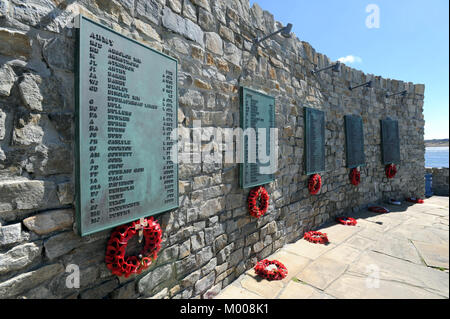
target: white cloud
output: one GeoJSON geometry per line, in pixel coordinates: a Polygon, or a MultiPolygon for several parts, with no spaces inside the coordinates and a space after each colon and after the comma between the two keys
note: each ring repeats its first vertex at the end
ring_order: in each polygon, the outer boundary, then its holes
{"type": "Polygon", "coordinates": [[[357,56],[351,55],[347,55],[349,56],[342,57],[337,60],[343,63],[351,64],[356,63],[362,63],[362,58],[361,58],[357,56]]]}

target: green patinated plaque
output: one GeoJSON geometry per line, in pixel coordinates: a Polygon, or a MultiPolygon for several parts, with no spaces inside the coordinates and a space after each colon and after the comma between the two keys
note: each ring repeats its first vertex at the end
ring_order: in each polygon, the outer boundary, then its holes
{"type": "Polygon", "coordinates": [[[77,227],[80,234],[86,235],[170,210],[178,207],[178,177],[177,152],[171,157],[172,141],[170,135],[177,127],[177,61],[137,42],[113,31],[84,17],[80,16],[77,23],[76,90],[76,195],[77,227]]]}
{"type": "Polygon", "coordinates": [[[323,172],[325,171],[325,113],[322,111],[306,107],[304,108],[305,130],[305,167],[306,175],[310,175],[323,172]]]}
{"type": "Polygon", "coordinates": [[[394,120],[381,120],[381,131],[382,139],[381,137],[382,147],[382,160],[384,165],[395,164],[400,163],[400,145],[399,134],[398,121],[394,120]]]}
{"type": "Polygon", "coordinates": [[[361,116],[351,115],[346,115],[345,118],[346,145],[346,160],[348,168],[354,168],[362,166],[365,166],[364,141],[363,122],[361,116]]]}
{"type": "Polygon", "coordinates": [[[277,157],[276,151],[273,147],[270,136],[271,134],[271,129],[275,129],[275,98],[247,88],[241,87],[240,95],[241,107],[241,127],[245,133],[242,137],[243,155],[243,162],[240,166],[240,181],[241,187],[245,189],[267,184],[274,181],[274,174],[276,169],[273,157],[277,157]],[[255,138],[251,138],[251,134],[252,128],[255,133],[255,138]],[[260,158],[259,154],[263,154],[264,159],[260,158]],[[261,134],[265,131],[265,137],[261,134]],[[272,156],[271,160],[267,159],[272,156]]]}

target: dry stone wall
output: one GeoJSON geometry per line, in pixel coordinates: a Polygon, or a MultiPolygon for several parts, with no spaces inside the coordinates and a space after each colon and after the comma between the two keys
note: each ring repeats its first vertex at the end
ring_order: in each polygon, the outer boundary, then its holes
{"type": "Polygon", "coordinates": [[[340,75],[327,71],[314,76],[310,72],[313,68],[330,65],[332,61],[295,36],[288,40],[278,35],[264,42],[258,50],[252,52],[252,39],[269,33],[281,27],[272,14],[255,5],[251,9],[247,0],[0,0],[0,298],[211,298],[259,260],[339,214],[351,212],[389,197],[424,196],[424,122],[423,111],[424,85],[385,79],[343,66],[340,75]],[[265,92],[276,98],[276,124],[279,129],[279,167],[275,181],[266,187],[271,195],[269,213],[259,220],[249,217],[246,206],[248,191],[240,190],[238,168],[228,164],[181,164],[179,168],[180,184],[180,208],[157,216],[163,228],[163,246],[156,263],[143,274],[125,279],[112,276],[104,262],[105,248],[110,230],[81,238],[74,231],[74,59],[75,37],[73,17],[82,14],[121,33],[178,59],[179,63],[179,127],[192,127],[194,120],[201,120],[203,127],[239,128],[239,86],[245,86],[265,92]],[[324,110],[326,119],[326,172],[322,175],[324,184],[319,196],[309,196],[303,168],[304,152],[303,110],[305,106],[324,110]],[[349,171],[345,166],[344,117],[348,114],[361,115],[364,123],[366,166],[362,168],[362,183],[357,189],[349,183],[349,171]],[[388,117],[399,121],[401,158],[397,178],[387,181],[381,161],[380,119],[388,117]],[[67,281],[73,264],[80,269],[80,288],[68,288],[67,281]],[[374,80],[374,87],[349,91],[349,86],[370,80],[374,80]],[[385,99],[385,93],[407,90],[408,95],[385,99]]]}

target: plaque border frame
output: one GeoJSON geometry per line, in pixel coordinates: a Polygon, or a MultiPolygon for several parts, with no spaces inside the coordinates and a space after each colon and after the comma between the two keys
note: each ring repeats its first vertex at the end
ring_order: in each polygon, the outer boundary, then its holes
{"type": "Polygon", "coordinates": [[[75,135],[74,139],[75,175],[75,192],[74,196],[75,210],[75,220],[76,232],[82,237],[97,233],[120,226],[139,219],[157,215],[174,210],[179,208],[179,175],[178,152],[177,153],[177,159],[175,164],[177,173],[177,180],[175,183],[176,204],[167,208],[156,210],[151,213],[146,213],[141,216],[133,218],[128,222],[118,222],[107,226],[96,228],[95,230],[83,231],[83,226],[81,220],[81,173],[80,175],[81,168],[80,149],[81,151],[80,134],[80,113],[81,105],[80,99],[81,85],[80,78],[81,34],[81,28],[83,24],[83,20],[92,23],[129,41],[175,62],[176,80],[176,90],[175,94],[176,98],[175,127],[178,132],[178,102],[179,98],[178,93],[178,60],[124,35],[110,28],[79,14],[75,18],[75,23],[74,27],[75,33],[75,53],[74,70],[75,102],[74,131],[75,135]]]}
{"type": "Polygon", "coordinates": [[[325,135],[326,131],[326,127],[325,129],[326,124],[325,111],[305,106],[304,107],[304,165],[305,175],[309,175],[318,174],[326,172],[326,137],[325,135]],[[323,113],[324,121],[323,133],[324,141],[323,145],[324,151],[324,169],[322,170],[314,170],[308,171],[307,163],[308,151],[309,150],[308,143],[308,129],[307,112],[308,110],[319,111],[323,113]]]}
{"type": "Polygon", "coordinates": [[[345,147],[346,157],[346,167],[351,169],[359,167],[363,167],[367,166],[365,152],[364,141],[365,143],[364,130],[364,123],[361,116],[359,115],[345,115],[344,117],[345,137],[345,143],[346,149],[345,147]],[[363,132],[362,131],[363,145],[362,144],[363,151],[364,163],[360,163],[359,165],[349,165],[348,146],[349,142],[348,137],[348,130],[347,126],[346,119],[351,117],[357,117],[361,120],[363,132]]]}
{"type": "MultiPolygon", "coordinates": [[[[267,94],[261,92],[254,89],[249,88],[245,86],[241,86],[239,94],[240,99],[240,127],[244,132],[244,104],[245,106],[244,99],[244,93],[247,91],[273,100],[273,106],[274,128],[276,128],[276,114],[275,110],[276,106],[276,98],[267,94]]],[[[271,177],[266,179],[263,183],[254,183],[244,184],[244,175],[245,163],[239,163],[239,184],[242,189],[248,189],[259,186],[265,185],[275,181],[275,174],[266,175],[271,177]]],[[[245,161],[245,138],[243,135],[241,141],[242,160],[245,161]]]]}

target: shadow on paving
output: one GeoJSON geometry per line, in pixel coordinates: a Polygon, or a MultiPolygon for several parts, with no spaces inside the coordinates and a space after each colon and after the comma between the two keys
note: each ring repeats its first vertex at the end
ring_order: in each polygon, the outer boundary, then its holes
{"type": "Polygon", "coordinates": [[[288,269],[288,277],[281,281],[270,282],[259,277],[250,269],[219,294],[218,299],[254,299],[258,298],[269,299],[326,299],[330,298],[349,299],[434,299],[449,298],[448,247],[448,197],[436,197],[425,200],[425,204],[404,203],[400,206],[392,205],[385,203],[372,205],[386,207],[391,213],[380,214],[365,210],[344,216],[355,218],[359,223],[355,226],[344,226],[332,220],[320,226],[317,230],[328,234],[330,242],[326,245],[316,245],[301,239],[294,243],[286,245],[267,259],[271,260],[276,259],[283,263],[288,269]]]}

